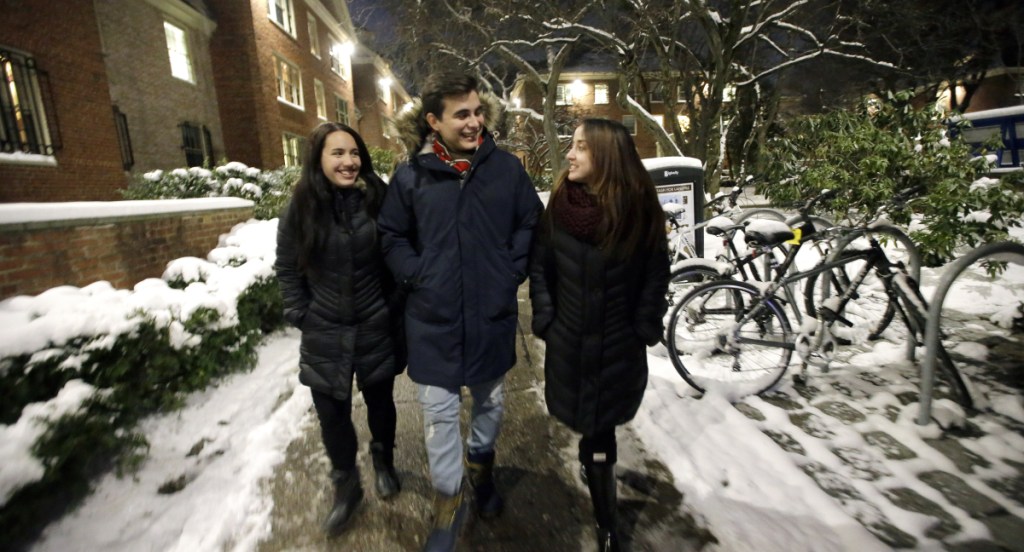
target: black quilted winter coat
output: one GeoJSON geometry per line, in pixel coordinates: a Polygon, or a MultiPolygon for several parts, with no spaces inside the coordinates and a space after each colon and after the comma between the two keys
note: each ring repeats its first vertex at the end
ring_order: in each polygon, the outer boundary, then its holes
{"type": "MultiPolygon", "coordinates": [[[[291,204],[279,221],[275,269],[280,283],[286,321],[301,330],[300,367],[300,383],[341,400],[351,397],[353,374],[360,388],[399,374],[404,368],[404,346],[397,321],[401,320],[393,290],[395,286],[381,254],[375,221],[365,211],[363,191],[354,189],[343,192],[336,190],[334,223],[322,253],[314,261],[314,268],[304,273],[299,270],[297,260],[298,249],[297,218],[291,204]],[[350,217],[340,214],[345,209],[352,213],[350,217]]],[[[383,187],[384,183],[367,183],[383,187]]]]}
{"type": "Polygon", "coordinates": [[[549,413],[580,434],[592,435],[632,420],[641,403],[648,378],[646,347],[658,343],[663,331],[663,317],[667,309],[666,292],[670,275],[668,254],[663,248],[622,261],[609,259],[595,246],[578,240],[555,223],[552,229],[546,220],[539,229],[530,264],[530,293],[533,312],[533,333],[546,341],[545,374],[545,396],[549,413]]]}

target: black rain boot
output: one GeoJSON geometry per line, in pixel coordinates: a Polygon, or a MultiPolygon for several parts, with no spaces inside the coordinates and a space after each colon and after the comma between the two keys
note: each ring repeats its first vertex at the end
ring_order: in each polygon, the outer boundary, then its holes
{"type": "Polygon", "coordinates": [[[434,501],[434,522],[432,530],[425,543],[422,552],[454,552],[457,543],[464,523],[468,513],[469,505],[464,496],[465,484],[452,496],[436,493],[434,501]]]}
{"type": "Polygon", "coordinates": [[[474,493],[477,515],[482,519],[489,520],[500,516],[503,510],[504,502],[497,489],[493,479],[493,470],[495,454],[493,450],[485,453],[467,454],[466,465],[469,481],[474,493]]]}
{"type": "Polygon", "coordinates": [[[341,533],[347,523],[350,519],[361,502],[363,497],[363,492],[360,482],[359,472],[356,468],[348,471],[335,470],[330,474],[335,486],[335,500],[331,511],[323,523],[323,529],[329,536],[334,537],[341,533]]]}
{"type": "Polygon", "coordinates": [[[384,499],[388,499],[399,493],[401,489],[401,485],[394,467],[393,460],[393,446],[388,447],[379,442],[371,442],[370,449],[375,475],[375,487],[379,496],[384,499]]]}
{"type": "Polygon", "coordinates": [[[588,486],[590,491],[596,525],[596,533],[599,552],[620,552],[620,539],[616,523],[617,499],[614,463],[587,463],[585,467],[588,486]]]}

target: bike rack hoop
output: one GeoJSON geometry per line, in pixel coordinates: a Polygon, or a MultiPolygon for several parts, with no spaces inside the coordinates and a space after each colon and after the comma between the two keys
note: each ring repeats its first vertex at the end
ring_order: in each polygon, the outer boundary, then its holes
{"type": "Polygon", "coordinates": [[[921,387],[919,401],[920,407],[916,421],[918,425],[927,425],[931,418],[931,407],[935,376],[936,350],[939,338],[940,318],[943,304],[947,294],[955,280],[968,268],[978,261],[987,258],[1024,265],[1024,245],[1013,242],[1006,241],[989,244],[975,249],[952,263],[942,276],[928,309],[925,336],[925,356],[921,369],[921,387]]]}

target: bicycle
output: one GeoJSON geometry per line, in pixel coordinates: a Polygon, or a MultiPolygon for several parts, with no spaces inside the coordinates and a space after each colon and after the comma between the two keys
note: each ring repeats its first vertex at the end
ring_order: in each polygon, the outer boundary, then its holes
{"type": "MultiPolygon", "coordinates": [[[[790,249],[775,278],[762,287],[738,280],[719,280],[703,284],[690,291],[673,310],[669,325],[668,351],[674,367],[687,383],[701,393],[717,388],[733,397],[761,393],[774,387],[788,370],[793,353],[797,352],[803,363],[827,366],[837,343],[831,336],[834,324],[850,324],[846,314],[859,286],[870,270],[877,273],[894,310],[905,323],[913,339],[922,339],[928,307],[914,280],[906,272],[903,263],[890,263],[876,237],[870,236],[868,248],[852,251],[821,263],[813,269],[786,275],[786,270],[800,248],[800,243],[790,249]],[[817,307],[818,318],[794,331],[777,291],[813,274],[819,275],[846,265],[852,259],[861,259],[864,264],[841,295],[829,298],[817,307]]],[[[972,400],[966,385],[949,355],[940,344],[938,358],[949,393],[961,404],[970,409],[972,400]]],[[[747,239],[754,248],[767,249],[794,238],[792,230],[778,228],[763,230],[748,230],[747,239]]]]}

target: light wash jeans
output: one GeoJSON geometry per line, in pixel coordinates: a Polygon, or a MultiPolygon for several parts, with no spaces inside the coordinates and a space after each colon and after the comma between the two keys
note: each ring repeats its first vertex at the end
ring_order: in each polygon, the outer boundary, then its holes
{"type": "MultiPolygon", "coordinates": [[[[418,398],[423,409],[426,447],[434,490],[449,496],[454,495],[460,488],[463,475],[463,452],[460,422],[461,388],[448,388],[418,384],[418,398]]],[[[466,446],[473,454],[489,452],[493,449],[500,430],[504,408],[504,376],[493,381],[468,387],[473,400],[469,435],[466,440],[466,446]]]]}

